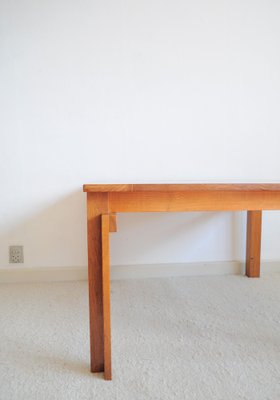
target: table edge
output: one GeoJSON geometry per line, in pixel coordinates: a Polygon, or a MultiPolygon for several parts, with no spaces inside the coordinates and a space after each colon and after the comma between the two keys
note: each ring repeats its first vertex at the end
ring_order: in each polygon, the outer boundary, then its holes
{"type": "Polygon", "coordinates": [[[192,184],[83,184],[83,191],[86,192],[133,192],[175,192],[198,191],[280,191],[280,183],[210,183],[200,183],[196,184],[190,183],[192,184]]]}

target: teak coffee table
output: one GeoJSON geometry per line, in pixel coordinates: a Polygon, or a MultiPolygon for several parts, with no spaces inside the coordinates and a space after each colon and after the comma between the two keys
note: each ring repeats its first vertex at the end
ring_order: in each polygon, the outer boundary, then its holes
{"type": "Polygon", "coordinates": [[[199,211],[247,211],[246,276],[251,277],[259,277],[260,270],[262,210],[280,210],[280,184],[103,184],[86,184],[83,189],[87,194],[88,257],[89,302],[90,314],[90,338],[91,372],[104,372],[104,377],[107,381],[112,379],[111,366],[111,338],[110,315],[110,269],[109,246],[109,233],[117,231],[116,212],[176,212],[199,211]]]}

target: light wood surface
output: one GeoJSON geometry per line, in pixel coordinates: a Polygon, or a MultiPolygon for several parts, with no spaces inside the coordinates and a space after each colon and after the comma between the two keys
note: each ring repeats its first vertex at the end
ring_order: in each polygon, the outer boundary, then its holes
{"type": "Polygon", "coordinates": [[[246,275],[249,277],[259,277],[260,275],[261,248],[261,239],[262,217],[262,211],[247,211],[247,235],[246,258],[246,275]]]}
{"type": "Polygon", "coordinates": [[[280,191],[280,183],[256,183],[252,184],[248,183],[238,183],[234,184],[230,183],[226,184],[206,184],[200,183],[202,184],[85,184],[83,187],[84,192],[171,192],[194,191],[280,191]]]}
{"type": "Polygon", "coordinates": [[[133,185],[129,184],[87,184],[83,185],[83,191],[86,192],[124,192],[133,191],[133,185]]]}
{"type": "Polygon", "coordinates": [[[116,214],[110,214],[109,217],[109,224],[110,232],[117,232],[117,219],[116,214]]]}
{"type": "Polygon", "coordinates": [[[251,277],[260,277],[261,227],[262,210],[280,210],[280,184],[108,184],[85,184],[83,190],[87,192],[88,234],[88,266],[89,288],[90,326],[91,360],[91,372],[104,372],[104,378],[110,380],[112,376],[111,357],[110,295],[110,267],[109,232],[117,232],[116,212],[161,212],[196,211],[248,211],[247,229],[246,276],[251,277]]]}
{"type": "Polygon", "coordinates": [[[90,316],[90,339],[91,361],[91,372],[100,372],[104,371],[104,343],[103,320],[103,309],[102,286],[102,245],[101,222],[101,214],[108,213],[108,195],[105,193],[87,193],[87,214],[88,236],[88,273],[90,316]]]}
{"type": "Polygon", "coordinates": [[[109,192],[109,204],[110,212],[172,212],[195,211],[224,211],[261,210],[267,210],[280,209],[280,191],[189,191],[181,192],[133,192],[129,193],[121,192],[109,192]]]}
{"type": "Polygon", "coordinates": [[[110,219],[109,215],[102,215],[102,267],[103,295],[103,316],[104,338],[104,376],[105,380],[112,380],[111,363],[111,333],[110,310],[110,266],[109,239],[110,219]]]}

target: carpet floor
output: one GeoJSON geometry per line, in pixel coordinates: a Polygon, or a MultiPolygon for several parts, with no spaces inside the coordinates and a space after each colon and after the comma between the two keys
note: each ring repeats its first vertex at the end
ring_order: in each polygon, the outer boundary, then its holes
{"type": "Polygon", "coordinates": [[[280,274],[272,274],[256,279],[249,279],[242,276],[192,277],[112,281],[112,341],[113,381],[104,381],[101,374],[90,374],[89,369],[88,299],[86,282],[21,284],[0,284],[0,400],[76,400],[115,400],[185,400],[275,400],[280,400],[280,274]]]}

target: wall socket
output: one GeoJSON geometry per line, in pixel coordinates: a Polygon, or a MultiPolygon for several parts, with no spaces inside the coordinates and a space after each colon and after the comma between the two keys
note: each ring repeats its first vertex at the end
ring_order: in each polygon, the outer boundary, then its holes
{"type": "Polygon", "coordinates": [[[23,246],[9,246],[9,263],[23,263],[24,261],[23,250],[23,246]]]}

